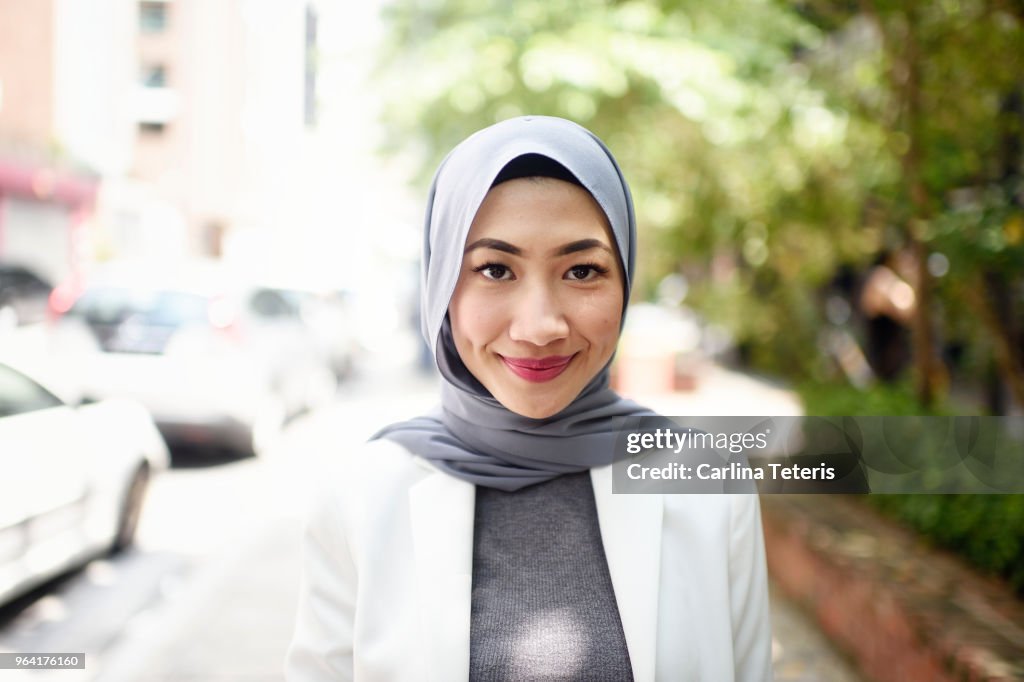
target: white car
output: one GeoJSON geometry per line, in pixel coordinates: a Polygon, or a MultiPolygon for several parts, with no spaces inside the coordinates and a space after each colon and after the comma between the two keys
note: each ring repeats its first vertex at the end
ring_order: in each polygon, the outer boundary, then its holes
{"type": "Polygon", "coordinates": [[[279,288],[274,290],[294,307],[296,317],[301,320],[319,351],[338,381],[348,378],[352,374],[360,348],[354,332],[354,317],[350,302],[351,294],[342,290],[328,291],[318,291],[295,288],[279,288]]]}
{"type": "Polygon", "coordinates": [[[4,603],[43,582],[98,555],[121,550],[132,544],[150,476],[168,466],[168,451],[148,413],[140,404],[120,399],[80,405],[66,403],[41,384],[7,363],[0,362],[0,603],[4,603]]]}
{"type": "Polygon", "coordinates": [[[259,454],[271,443],[287,418],[332,399],[338,385],[326,357],[292,303],[276,289],[242,284],[213,267],[199,270],[125,276],[121,272],[94,277],[55,326],[55,334],[85,394],[99,398],[123,396],[137,400],[147,407],[168,444],[228,449],[245,454],[259,454]]]}

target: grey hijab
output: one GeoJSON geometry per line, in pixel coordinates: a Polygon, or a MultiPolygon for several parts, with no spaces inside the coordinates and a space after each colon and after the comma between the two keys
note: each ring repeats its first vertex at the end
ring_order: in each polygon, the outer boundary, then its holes
{"type": "Polygon", "coordinates": [[[421,330],[434,355],[442,376],[441,406],[431,414],[388,426],[372,437],[394,440],[449,474],[476,484],[510,491],[612,462],[618,417],[653,415],[650,411],[617,395],[608,386],[609,368],[606,364],[573,402],[556,415],[539,420],[515,414],[500,404],[464,366],[456,350],[446,312],[459,276],[465,244],[474,217],[496,177],[511,161],[526,155],[542,155],[564,166],[595,199],[607,216],[625,272],[625,302],[634,276],[636,230],[634,212],[628,185],[608,148],[588,130],[567,120],[543,116],[528,116],[507,120],[475,133],[457,146],[442,163],[435,176],[428,199],[422,261],[421,330]]]}

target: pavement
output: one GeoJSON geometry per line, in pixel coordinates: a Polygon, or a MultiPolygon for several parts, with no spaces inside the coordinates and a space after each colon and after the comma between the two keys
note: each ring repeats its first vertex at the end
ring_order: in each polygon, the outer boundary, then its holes
{"type": "Polygon", "coordinates": [[[865,678],[858,673],[852,663],[838,653],[827,638],[795,604],[784,597],[773,581],[771,588],[771,601],[773,640],[773,659],[776,682],[863,682],[865,678]]]}
{"type": "MultiPolygon", "coordinates": [[[[267,480],[274,481],[277,491],[267,501],[276,508],[266,521],[243,530],[190,576],[188,583],[146,616],[146,622],[134,624],[87,679],[102,682],[267,682],[283,680],[282,665],[294,622],[301,565],[301,498],[317,469],[316,463],[329,455],[330,446],[318,441],[321,431],[309,424],[296,424],[290,448],[298,447],[313,465],[299,470],[285,465],[286,459],[272,456],[267,462],[267,480]]],[[[698,376],[696,389],[687,393],[635,397],[668,414],[798,414],[799,404],[791,393],[776,385],[710,365],[698,376]]],[[[829,643],[806,615],[774,589],[772,593],[773,645],[777,680],[781,682],[855,682],[862,679],[829,643]]],[[[410,381],[407,371],[375,371],[344,389],[338,405],[309,419],[358,425],[349,436],[363,441],[375,427],[408,414],[436,394],[435,383],[430,377],[410,381]],[[375,397],[387,397],[388,416],[382,419],[379,407],[374,408],[372,421],[362,406],[375,397]]],[[[64,670],[58,680],[70,680],[64,670]]]]}
{"type": "Polygon", "coordinates": [[[188,592],[165,606],[163,613],[153,617],[147,627],[138,630],[133,637],[120,643],[117,654],[108,657],[107,667],[95,679],[99,682],[278,682],[283,679],[283,660],[292,632],[297,599],[301,557],[300,546],[301,523],[300,519],[279,519],[236,545],[225,560],[216,562],[196,576],[188,592]]]}
{"type": "Polygon", "coordinates": [[[814,610],[819,628],[856,660],[859,668],[877,682],[902,682],[906,680],[996,682],[1024,679],[1024,604],[1006,582],[980,572],[955,554],[934,547],[905,527],[879,513],[856,496],[834,495],[774,495],[761,499],[770,571],[777,581],[778,592],[814,610]]]}

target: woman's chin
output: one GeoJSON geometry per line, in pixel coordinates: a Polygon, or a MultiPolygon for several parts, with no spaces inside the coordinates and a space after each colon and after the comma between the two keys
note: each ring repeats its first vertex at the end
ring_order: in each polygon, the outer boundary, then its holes
{"type": "Polygon", "coordinates": [[[503,396],[496,396],[503,406],[512,412],[524,417],[535,419],[545,419],[556,415],[568,406],[572,401],[572,396],[566,397],[547,396],[543,397],[523,395],[521,393],[517,395],[504,396],[508,398],[502,400],[503,396]]]}

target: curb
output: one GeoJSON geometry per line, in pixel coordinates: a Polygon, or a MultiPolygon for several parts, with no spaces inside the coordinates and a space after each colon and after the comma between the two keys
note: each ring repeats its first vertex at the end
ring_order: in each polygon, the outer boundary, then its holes
{"type": "Polygon", "coordinates": [[[929,548],[918,537],[886,520],[853,496],[775,495],[761,497],[769,572],[781,589],[811,614],[828,637],[856,661],[864,675],[879,682],[914,680],[989,682],[1024,679],[1024,605],[1005,585],[977,574],[951,555],[929,548]]]}

